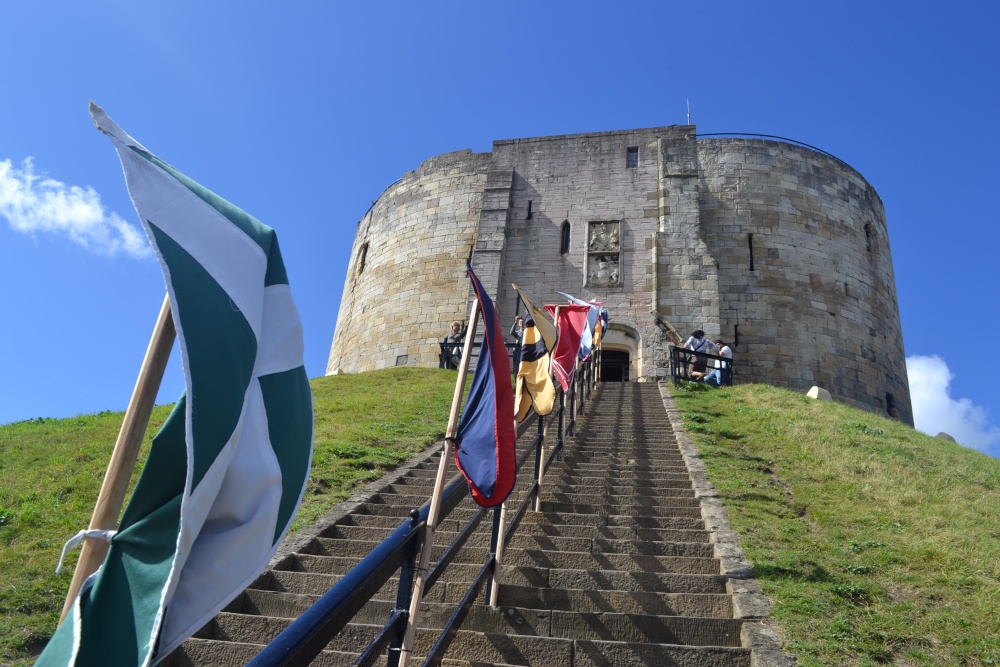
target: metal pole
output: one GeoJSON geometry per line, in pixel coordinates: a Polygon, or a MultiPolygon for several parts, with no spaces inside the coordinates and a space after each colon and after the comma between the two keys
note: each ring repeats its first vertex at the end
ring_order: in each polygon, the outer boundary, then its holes
{"type": "Polygon", "coordinates": [[[538,426],[538,444],[536,448],[535,467],[535,478],[537,483],[536,494],[533,503],[533,511],[540,512],[543,476],[544,474],[543,465],[545,454],[545,441],[548,425],[548,420],[543,417],[539,417],[538,426]]]}
{"type": "Polygon", "coordinates": [[[494,569],[492,578],[488,583],[487,597],[490,607],[496,607],[499,588],[501,581],[501,571],[504,547],[504,537],[507,509],[506,501],[494,510],[494,519],[493,534],[491,538],[491,553],[495,556],[494,569]]]}

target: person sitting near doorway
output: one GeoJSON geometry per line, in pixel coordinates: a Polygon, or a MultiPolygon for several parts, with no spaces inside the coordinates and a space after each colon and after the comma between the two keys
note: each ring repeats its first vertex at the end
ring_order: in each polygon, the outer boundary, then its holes
{"type": "Polygon", "coordinates": [[[724,384],[730,384],[731,362],[733,355],[732,349],[721,339],[716,339],[715,344],[718,349],[718,354],[720,358],[714,362],[715,366],[714,370],[707,374],[704,378],[705,383],[718,387],[724,384]]]}
{"type": "Polygon", "coordinates": [[[445,337],[441,347],[441,351],[439,367],[453,370],[458,368],[461,360],[466,332],[459,321],[453,321],[451,325],[450,333],[445,337]]]}

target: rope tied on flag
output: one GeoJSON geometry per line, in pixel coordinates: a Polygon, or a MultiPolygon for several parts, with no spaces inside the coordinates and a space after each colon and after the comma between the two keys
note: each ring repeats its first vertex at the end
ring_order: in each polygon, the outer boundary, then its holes
{"type": "Polygon", "coordinates": [[[67,541],[62,550],[55,572],[56,574],[60,573],[63,563],[68,552],[80,544],[86,538],[100,539],[110,544],[117,533],[117,530],[91,529],[93,530],[81,530],[73,537],[67,541]]]}

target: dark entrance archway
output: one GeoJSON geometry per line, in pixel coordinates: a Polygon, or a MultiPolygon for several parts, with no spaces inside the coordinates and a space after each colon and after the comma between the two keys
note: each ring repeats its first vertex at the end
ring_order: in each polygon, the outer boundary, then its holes
{"type": "Polygon", "coordinates": [[[628,351],[610,350],[604,349],[601,353],[600,382],[626,382],[630,380],[629,376],[630,360],[628,351]]]}

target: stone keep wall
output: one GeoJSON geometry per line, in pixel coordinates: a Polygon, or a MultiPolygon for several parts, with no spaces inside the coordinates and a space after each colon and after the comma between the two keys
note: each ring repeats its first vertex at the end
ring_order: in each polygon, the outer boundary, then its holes
{"type": "Polygon", "coordinates": [[[474,154],[466,150],[426,160],[417,171],[407,173],[399,182],[389,187],[358,225],[326,374],[369,370],[401,365],[437,366],[438,343],[448,334],[451,321],[467,319],[468,280],[465,276],[464,263],[474,246],[490,154],[474,154]]]}
{"type": "Polygon", "coordinates": [[[601,300],[613,315],[614,321],[636,330],[642,341],[651,340],[656,333],[651,312],[652,295],[649,287],[650,255],[643,242],[656,232],[656,220],[643,217],[648,194],[657,188],[656,136],[650,132],[634,131],[495,142],[494,161],[515,173],[505,263],[499,291],[500,313],[506,323],[512,319],[518,298],[510,283],[517,283],[536,303],[566,303],[559,290],[581,298],[601,300]],[[619,265],[615,284],[598,285],[588,280],[588,251],[597,245],[589,243],[592,224],[617,229],[619,265]],[[640,149],[637,167],[626,168],[627,150],[631,147],[640,149]],[[568,252],[562,253],[563,227],[568,222],[570,239],[568,252]]]}
{"type": "Polygon", "coordinates": [[[818,384],[840,399],[867,409],[892,413],[910,424],[912,419],[894,278],[882,202],[872,187],[854,170],[835,159],[802,147],[772,141],[737,139],[699,140],[699,168],[701,175],[701,214],[707,242],[719,267],[720,318],[726,340],[738,340],[738,356],[745,362],[737,377],[801,390],[818,384]]]}
{"type": "Polygon", "coordinates": [[[819,152],[787,143],[744,139],[697,139],[692,126],[496,141],[491,154],[451,153],[429,160],[388,189],[359,224],[327,372],[367,370],[395,365],[437,365],[437,345],[454,319],[465,319],[471,298],[463,262],[474,249],[473,266],[495,301],[505,328],[514,316],[518,297],[509,284],[516,283],[539,303],[561,301],[556,291],[605,302],[625,346],[634,354],[632,378],[661,379],[668,375],[669,344],[663,319],[686,335],[698,327],[735,344],[739,381],[763,382],[803,390],[817,383],[843,401],[912,421],[894,280],[882,203],[871,186],[849,166],[819,152]],[[561,251],[565,224],[571,233],[568,252],[561,251]]]}

